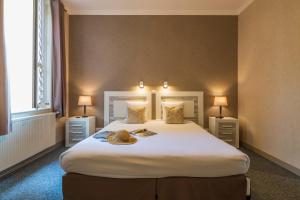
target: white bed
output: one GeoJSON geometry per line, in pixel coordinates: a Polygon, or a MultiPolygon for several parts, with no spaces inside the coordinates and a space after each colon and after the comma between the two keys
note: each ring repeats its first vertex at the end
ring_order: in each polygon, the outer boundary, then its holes
{"type": "Polygon", "coordinates": [[[203,92],[174,92],[156,93],[156,101],[154,105],[151,103],[153,94],[149,92],[144,93],[123,91],[124,92],[105,92],[104,113],[105,130],[116,130],[125,129],[129,131],[136,129],[145,128],[158,134],[147,138],[137,136],[137,143],[130,145],[113,145],[90,137],[82,141],[63,153],[60,157],[61,167],[67,172],[63,177],[63,189],[64,199],[99,199],[99,195],[106,199],[116,200],[121,199],[162,199],[167,200],[198,199],[217,200],[221,199],[228,200],[244,200],[246,196],[246,187],[248,199],[250,185],[245,175],[249,167],[249,159],[247,155],[210,134],[202,128],[204,123],[203,92]],[[127,124],[122,120],[126,117],[127,101],[144,101],[149,103],[147,107],[148,119],[151,119],[152,111],[156,111],[156,120],[151,120],[143,124],[127,124]],[[185,124],[166,124],[162,119],[162,102],[177,101],[183,102],[185,124]],[[114,188],[122,188],[122,192],[115,192],[114,188]]]}
{"type": "Polygon", "coordinates": [[[249,160],[248,156],[235,148],[214,137],[194,122],[188,121],[184,124],[166,124],[160,120],[154,120],[141,124],[126,124],[121,121],[114,121],[102,130],[116,130],[125,129],[129,131],[140,128],[146,128],[159,134],[148,137],[138,137],[138,142],[132,145],[114,145],[95,139],[92,136],[74,146],[61,155],[60,159],[62,168],[68,173],[76,173],[94,176],[114,178],[155,178],[179,176],[188,177],[221,177],[241,174],[245,174],[248,170],[249,166],[249,160]]]}

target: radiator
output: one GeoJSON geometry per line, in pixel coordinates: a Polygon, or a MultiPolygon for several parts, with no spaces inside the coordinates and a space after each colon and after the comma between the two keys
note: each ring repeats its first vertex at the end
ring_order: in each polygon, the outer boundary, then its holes
{"type": "Polygon", "coordinates": [[[22,161],[38,153],[55,144],[55,134],[56,122],[54,113],[47,113],[43,114],[15,119],[12,120],[12,132],[4,136],[0,136],[0,172],[8,168],[13,166],[22,161]]]}

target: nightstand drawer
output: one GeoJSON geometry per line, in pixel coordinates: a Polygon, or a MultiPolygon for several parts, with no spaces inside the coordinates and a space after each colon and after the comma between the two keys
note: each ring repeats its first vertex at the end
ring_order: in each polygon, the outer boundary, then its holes
{"type": "Polygon", "coordinates": [[[72,132],[85,132],[86,124],[85,122],[70,122],[69,125],[69,131],[72,132]]]}
{"type": "Polygon", "coordinates": [[[219,129],[218,133],[220,134],[218,135],[235,135],[236,131],[236,129],[235,128],[229,129],[230,128],[226,129],[219,129]]]}
{"type": "Polygon", "coordinates": [[[225,142],[229,144],[234,146],[236,142],[235,140],[229,139],[225,139],[227,140],[222,140],[225,142]]]}
{"type": "Polygon", "coordinates": [[[230,143],[228,144],[234,145],[236,141],[235,139],[235,135],[219,135],[219,138],[225,142],[230,143]]]}
{"type": "Polygon", "coordinates": [[[76,133],[76,131],[79,132],[77,131],[84,132],[85,130],[85,126],[80,126],[82,127],[69,127],[70,132],[71,131],[75,131],[76,133]]]}
{"type": "Polygon", "coordinates": [[[85,127],[86,123],[86,122],[79,121],[77,122],[72,121],[74,122],[69,122],[70,129],[71,128],[81,128],[85,127]]]}
{"type": "Polygon", "coordinates": [[[81,137],[79,136],[84,137],[85,137],[85,132],[83,131],[74,131],[70,130],[72,131],[68,132],[74,136],[81,137]]]}
{"type": "Polygon", "coordinates": [[[219,122],[219,128],[224,129],[231,129],[236,127],[236,124],[233,122],[219,122]]]}
{"type": "Polygon", "coordinates": [[[219,134],[219,138],[223,140],[235,140],[235,135],[225,135],[219,134]]]}
{"type": "Polygon", "coordinates": [[[71,146],[76,144],[77,143],[85,139],[86,138],[74,138],[70,139],[69,143],[71,146]]]}
{"type": "Polygon", "coordinates": [[[83,131],[71,131],[68,133],[72,136],[68,138],[70,138],[70,143],[74,143],[75,141],[75,143],[82,140],[86,138],[86,133],[83,131]]]}

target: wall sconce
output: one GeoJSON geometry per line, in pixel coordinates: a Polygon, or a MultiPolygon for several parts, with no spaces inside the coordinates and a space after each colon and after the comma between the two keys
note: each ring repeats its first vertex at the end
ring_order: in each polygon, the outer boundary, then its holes
{"type": "Polygon", "coordinates": [[[164,81],[163,86],[164,89],[167,89],[168,87],[168,82],[166,81],[164,81]]]}
{"type": "Polygon", "coordinates": [[[144,82],[142,81],[140,81],[139,86],[140,89],[143,89],[144,87],[144,82]]]}

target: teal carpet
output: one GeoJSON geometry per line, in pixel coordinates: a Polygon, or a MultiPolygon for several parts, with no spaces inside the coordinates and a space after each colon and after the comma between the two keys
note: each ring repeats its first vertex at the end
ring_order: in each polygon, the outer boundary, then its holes
{"type": "MultiPolygon", "coordinates": [[[[61,184],[61,178],[64,173],[59,166],[58,158],[59,154],[65,150],[65,148],[60,148],[37,160],[16,172],[12,175],[1,180],[0,181],[0,200],[58,200],[62,199],[61,184]]],[[[251,159],[251,167],[247,175],[251,178],[252,186],[252,200],[300,200],[300,178],[284,169],[270,162],[250,151],[243,149],[243,151],[249,155],[251,159]]]]}
{"type": "Polygon", "coordinates": [[[37,160],[31,163],[10,176],[0,180],[0,200],[58,200],[62,199],[61,184],[62,176],[64,172],[59,165],[58,157],[66,148],[60,148],[37,160]]]}

